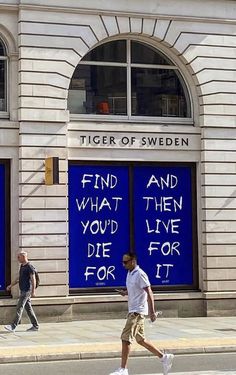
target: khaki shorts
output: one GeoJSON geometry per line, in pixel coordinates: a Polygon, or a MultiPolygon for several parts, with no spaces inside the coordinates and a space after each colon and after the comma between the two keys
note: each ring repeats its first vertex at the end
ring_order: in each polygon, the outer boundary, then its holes
{"type": "Polygon", "coordinates": [[[142,341],[145,339],[144,330],[144,319],[145,321],[144,315],[137,313],[129,313],[127,319],[126,324],[122,332],[121,336],[121,340],[130,342],[131,344],[134,339],[138,342],[142,341]]]}

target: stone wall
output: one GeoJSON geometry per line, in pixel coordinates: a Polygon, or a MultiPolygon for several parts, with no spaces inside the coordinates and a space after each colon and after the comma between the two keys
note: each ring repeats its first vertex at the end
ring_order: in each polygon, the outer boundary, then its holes
{"type": "MultiPolygon", "coordinates": [[[[12,181],[12,240],[12,275],[17,274],[17,265],[14,259],[18,242],[20,248],[28,251],[30,259],[34,262],[41,274],[41,285],[38,290],[38,297],[50,297],[68,296],[68,230],[67,207],[67,160],[75,159],[97,158],[103,160],[120,160],[119,151],[97,153],[77,150],[73,145],[73,132],[81,128],[92,130],[98,125],[96,121],[88,123],[77,119],[75,123],[71,122],[67,106],[68,87],[75,67],[86,53],[100,43],[122,37],[131,37],[149,43],[165,53],[175,62],[182,72],[192,97],[193,120],[191,125],[182,125],[181,131],[189,130],[201,136],[201,149],[193,150],[188,160],[196,161],[198,167],[197,172],[199,248],[199,276],[202,298],[213,298],[217,301],[235,299],[236,293],[236,257],[235,248],[236,240],[235,165],[236,107],[235,42],[236,22],[234,17],[236,7],[233,1],[160,0],[144,1],[81,1],[69,0],[63,7],[58,0],[51,1],[49,7],[46,1],[12,1],[2,1],[0,20],[0,34],[8,46],[10,76],[9,81],[9,119],[0,120],[0,154],[12,159],[12,173],[19,167],[19,185],[15,175],[12,181]],[[60,156],[60,184],[56,186],[44,186],[44,158],[51,156],[60,156]],[[19,211],[19,238],[17,219],[19,211]],[[17,93],[17,80],[20,84],[17,93]],[[17,76],[17,62],[19,71],[17,76]]],[[[122,154],[123,158],[135,160],[157,160],[158,154],[144,151],[140,154],[126,151],[122,154]]],[[[160,160],[169,161],[173,160],[186,161],[186,154],[163,152],[160,160]]],[[[122,131],[142,131],[141,124],[122,123],[122,131]]],[[[110,122],[100,125],[100,130],[107,131],[110,122]]],[[[235,313],[235,308],[231,305],[226,310],[235,313]]],[[[177,125],[168,129],[174,133],[177,125]]],[[[161,132],[157,125],[154,132],[161,132]]]]}

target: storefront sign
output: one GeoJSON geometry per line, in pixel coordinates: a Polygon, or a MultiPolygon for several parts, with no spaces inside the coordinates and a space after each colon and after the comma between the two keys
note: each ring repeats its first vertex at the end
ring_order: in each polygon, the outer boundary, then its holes
{"type": "Polygon", "coordinates": [[[129,237],[130,233],[129,224],[129,172],[127,167],[99,166],[84,166],[71,165],[69,168],[69,226],[70,240],[69,246],[70,252],[70,288],[91,287],[110,287],[124,284],[125,278],[125,273],[122,266],[121,257],[121,253],[129,250],[129,237]]]}
{"type": "Polygon", "coordinates": [[[69,147],[74,147],[85,148],[89,147],[98,148],[120,148],[143,149],[167,149],[190,150],[200,150],[200,139],[198,134],[193,134],[183,135],[179,134],[141,133],[133,133],[97,132],[85,132],[81,131],[70,137],[69,142],[69,147]]]}
{"type": "Polygon", "coordinates": [[[69,211],[70,287],[76,289],[105,287],[112,288],[125,285],[125,273],[121,261],[124,253],[131,249],[137,254],[140,266],[148,273],[152,286],[193,287],[194,279],[193,235],[195,228],[193,224],[193,193],[192,189],[193,179],[193,165],[189,164],[181,165],[174,164],[170,166],[153,164],[126,163],[121,165],[112,164],[98,165],[89,163],[85,165],[71,164],[69,168],[69,211]]]}
{"type": "Polygon", "coordinates": [[[134,195],[133,199],[134,203],[135,231],[135,249],[144,269],[148,270],[151,283],[154,285],[182,285],[193,284],[193,242],[192,213],[191,168],[187,167],[136,167],[134,170],[134,195]]]}

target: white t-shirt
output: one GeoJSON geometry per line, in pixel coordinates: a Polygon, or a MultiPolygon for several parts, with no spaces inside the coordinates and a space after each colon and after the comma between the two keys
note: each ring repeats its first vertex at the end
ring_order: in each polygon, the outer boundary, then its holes
{"type": "Polygon", "coordinates": [[[131,312],[135,312],[140,313],[146,315],[148,315],[148,311],[147,294],[144,288],[149,287],[150,283],[147,274],[138,266],[136,266],[132,271],[128,271],[126,280],[126,284],[128,293],[128,309],[129,313],[131,312]]]}

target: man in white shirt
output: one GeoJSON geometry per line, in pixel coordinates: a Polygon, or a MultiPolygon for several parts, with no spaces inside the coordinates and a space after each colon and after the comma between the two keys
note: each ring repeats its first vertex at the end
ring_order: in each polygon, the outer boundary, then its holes
{"type": "Polygon", "coordinates": [[[137,265],[137,260],[135,254],[131,253],[128,253],[123,255],[123,264],[126,270],[128,271],[126,281],[127,290],[116,290],[123,296],[128,295],[128,314],[126,324],[121,334],[122,346],[122,350],[121,367],[109,375],[128,375],[127,365],[132,341],[135,339],[137,343],[144,347],[159,358],[161,360],[163,367],[163,375],[167,375],[171,368],[174,356],[173,354],[164,354],[151,343],[145,339],[144,326],[145,315],[149,315],[151,321],[154,322],[158,316],[155,312],[153,295],[148,277],[144,271],[137,265]]]}

